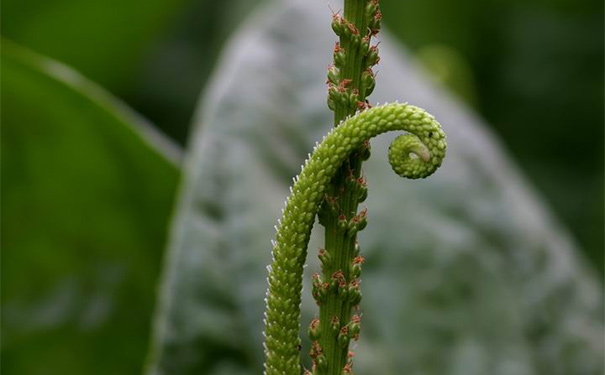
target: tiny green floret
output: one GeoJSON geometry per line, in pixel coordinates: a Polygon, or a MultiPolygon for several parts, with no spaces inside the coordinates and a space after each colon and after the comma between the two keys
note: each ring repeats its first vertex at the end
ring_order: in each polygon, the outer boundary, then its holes
{"type": "MultiPolygon", "coordinates": [[[[446,151],[445,135],[435,118],[422,109],[408,104],[393,103],[374,107],[347,119],[332,130],[314,150],[291,189],[292,193],[288,200],[273,243],[273,261],[269,269],[265,319],[265,375],[295,375],[301,373],[300,352],[300,328],[302,277],[311,230],[327,187],[338,169],[354,150],[360,149],[368,139],[389,131],[405,131],[409,133],[395,138],[389,149],[389,161],[394,171],[400,176],[412,179],[424,178],[436,171],[443,161],[446,151]]],[[[349,334],[341,331],[343,345],[348,344],[349,334]]],[[[317,355],[320,359],[321,348],[317,348],[317,355]]],[[[353,326],[356,332],[359,327],[353,326]]]]}

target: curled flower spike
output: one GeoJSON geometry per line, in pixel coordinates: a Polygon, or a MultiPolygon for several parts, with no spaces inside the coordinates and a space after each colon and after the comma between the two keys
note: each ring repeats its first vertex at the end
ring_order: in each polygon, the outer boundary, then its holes
{"type": "MultiPolygon", "coordinates": [[[[413,179],[424,178],[436,171],[445,156],[446,148],[445,135],[435,118],[422,109],[406,104],[393,103],[374,107],[347,119],[331,131],[315,149],[303,168],[294,185],[278,228],[272,253],[273,262],[269,269],[267,303],[265,318],[265,375],[288,375],[301,373],[299,351],[300,313],[303,267],[306,257],[311,230],[321,202],[325,199],[326,190],[338,169],[353,151],[361,148],[368,139],[389,131],[405,131],[409,133],[396,138],[391,145],[389,152],[389,161],[394,171],[400,176],[413,179]]],[[[341,329],[341,345],[348,344],[349,337],[343,334],[341,329]]]]}

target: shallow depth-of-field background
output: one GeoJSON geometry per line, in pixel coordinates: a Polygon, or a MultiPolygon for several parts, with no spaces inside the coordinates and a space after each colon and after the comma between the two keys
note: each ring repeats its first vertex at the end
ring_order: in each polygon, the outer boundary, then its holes
{"type": "MultiPolygon", "coordinates": [[[[150,330],[171,219],[183,174],[179,163],[187,147],[194,114],[203,115],[197,105],[218,67],[220,54],[227,41],[263,1],[155,0],[4,0],[2,10],[2,366],[6,374],[124,374],[140,371],[148,355],[150,330]],[[137,124],[135,131],[123,124],[137,124]]],[[[385,28],[405,46],[431,79],[446,88],[488,123],[537,192],[541,202],[552,209],[560,225],[568,229],[582,259],[586,259],[600,281],[603,276],[603,63],[603,3],[599,1],[511,1],[381,0],[385,28]]],[[[325,12],[338,11],[337,3],[325,6],[325,12]]],[[[220,214],[205,206],[209,216],[220,214]]],[[[235,352],[236,362],[247,362],[235,352]]]]}

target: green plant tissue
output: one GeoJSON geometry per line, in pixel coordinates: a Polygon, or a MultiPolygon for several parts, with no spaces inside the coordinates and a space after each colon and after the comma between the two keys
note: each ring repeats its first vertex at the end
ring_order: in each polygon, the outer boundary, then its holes
{"type": "MultiPolygon", "coordinates": [[[[363,165],[369,188],[367,206],[369,223],[359,239],[364,258],[361,339],[354,348],[356,374],[536,375],[603,374],[603,324],[602,291],[595,272],[588,266],[570,236],[541,201],[484,122],[444,90],[430,82],[414,64],[409,54],[385,35],[380,38],[381,61],[371,104],[395,98],[425,108],[441,122],[448,137],[448,155],[441,169],[427,181],[405,181],[393,174],[385,157],[392,135],[372,140],[372,158],[363,165]]],[[[331,128],[331,115],[326,105],[325,76],[335,38],[331,30],[328,2],[272,1],[259,11],[234,35],[201,102],[186,161],[186,178],[173,224],[149,364],[149,374],[258,374],[262,368],[263,315],[267,272],[274,229],[290,185],[311,148],[331,128]]],[[[310,294],[310,274],[318,269],[316,254],[323,236],[318,225],[311,241],[303,297],[303,328],[318,312],[310,294]]],[[[303,359],[310,348],[303,332],[303,359]]]]}

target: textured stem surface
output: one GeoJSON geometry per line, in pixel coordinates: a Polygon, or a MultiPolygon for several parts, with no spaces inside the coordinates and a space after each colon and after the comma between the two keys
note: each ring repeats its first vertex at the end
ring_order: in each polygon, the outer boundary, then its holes
{"type": "MultiPolygon", "coordinates": [[[[394,103],[372,108],[346,120],[331,131],[315,149],[296,179],[278,227],[272,253],[273,261],[269,269],[267,303],[265,318],[265,375],[295,375],[301,373],[300,354],[300,310],[303,266],[307,255],[307,247],[314,221],[325,192],[336,172],[353,151],[360,148],[368,139],[387,131],[402,130],[412,133],[396,137],[389,150],[389,160],[394,171],[401,176],[414,179],[427,177],[441,165],[446,149],[445,136],[434,117],[421,109],[410,105],[394,103]]],[[[319,281],[321,287],[316,292],[326,294],[331,287],[344,298],[356,298],[351,285],[343,287],[337,283],[319,281]]],[[[320,369],[324,367],[321,352],[313,362],[320,369]]],[[[344,230],[351,230],[355,226],[348,225],[344,230]]],[[[349,336],[345,334],[348,346],[349,336]]]]}
{"type": "MultiPolygon", "coordinates": [[[[348,336],[359,338],[360,316],[351,314],[361,300],[360,277],[362,259],[357,244],[357,231],[363,229],[367,220],[365,209],[358,213],[358,205],[367,195],[366,184],[361,172],[363,162],[369,155],[369,143],[352,152],[336,173],[327,189],[319,221],[325,228],[325,244],[322,250],[322,281],[338,284],[338,289],[349,288],[356,298],[342,298],[342,294],[333,289],[320,299],[313,293],[319,307],[319,320],[311,323],[317,326],[318,334],[311,333],[313,346],[310,354],[314,363],[314,372],[318,375],[339,375],[350,372],[351,356],[348,336]],[[357,226],[348,230],[342,229],[350,223],[357,226]]],[[[334,65],[329,70],[329,106],[334,112],[334,125],[338,126],[345,118],[367,108],[366,98],[373,90],[375,82],[372,66],[379,62],[377,46],[371,46],[372,40],[379,31],[381,15],[377,0],[345,0],[343,18],[336,13],[333,17],[332,28],[340,38],[335,51],[334,65]]]]}

